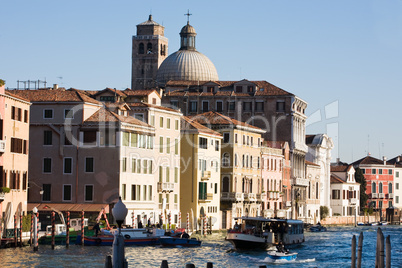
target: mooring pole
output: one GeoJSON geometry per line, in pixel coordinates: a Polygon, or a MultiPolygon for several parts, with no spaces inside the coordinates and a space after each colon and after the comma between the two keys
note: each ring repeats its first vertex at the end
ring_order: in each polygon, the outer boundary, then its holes
{"type": "Polygon", "coordinates": [[[54,249],[55,247],[55,213],[56,212],[52,211],[51,216],[51,227],[52,225],[51,234],[51,248],[54,249]]]}
{"type": "Polygon", "coordinates": [[[351,268],[356,268],[356,237],[354,234],[352,238],[351,249],[351,268]]]}
{"type": "Polygon", "coordinates": [[[391,247],[390,236],[388,235],[386,239],[386,268],[391,268],[391,247]]]}
{"type": "Polygon", "coordinates": [[[69,230],[70,226],[70,213],[71,212],[67,211],[67,219],[66,234],[66,248],[69,248],[70,232],[69,230]]]}
{"type": "Polygon", "coordinates": [[[357,268],[361,268],[362,258],[363,242],[363,232],[361,232],[359,236],[358,246],[357,261],[357,268]]]}

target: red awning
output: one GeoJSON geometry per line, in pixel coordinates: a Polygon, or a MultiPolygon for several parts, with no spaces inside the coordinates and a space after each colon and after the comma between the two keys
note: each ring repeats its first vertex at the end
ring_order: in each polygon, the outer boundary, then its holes
{"type": "Polygon", "coordinates": [[[37,207],[39,212],[42,211],[48,211],[50,212],[55,209],[64,212],[70,211],[71,212],[79,212],[83,211],[86,212],[95,212],[99,213],[102,209],[105,209],[105,213],[109,213],[109,204],[87,204],[65,203],[28,203],[27,206],[27,212],[32,211],[33,207],[37,207]]]}

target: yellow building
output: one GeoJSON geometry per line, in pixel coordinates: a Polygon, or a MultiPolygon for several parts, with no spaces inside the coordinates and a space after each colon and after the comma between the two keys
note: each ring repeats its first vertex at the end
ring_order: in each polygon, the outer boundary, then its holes
{"type": "MultiPolygon", "coordinates": [[[[182,117],[181,124],[181,157],[182,161],[181,166],[180,205],[180,209],[184,216],[189,213],[191,219],[190,224],[195,229],[202,229],[203,218],[208,217],[208,226],[211,226],[212,230],[217,230],[221,228],[220,211],[220,195],[221,151],[222,135],[186,117],[182,117]]],[[[185,228],[185,220],[181,226],[185,228]]]]}
{"type": "Polygon", "coordinates": [[[261,168],[261,151],[262,135],[266,131],[257,127],[230,118],[224,115],[212,111],[191,117],[196,121],[222,134],[223,138],[221,150],[221,160],[222,164],[221,175],[221,208],[222,228],[230,228],[234,223],[234,217],[247,216],[261,216],[262,189],[261,168]]]}

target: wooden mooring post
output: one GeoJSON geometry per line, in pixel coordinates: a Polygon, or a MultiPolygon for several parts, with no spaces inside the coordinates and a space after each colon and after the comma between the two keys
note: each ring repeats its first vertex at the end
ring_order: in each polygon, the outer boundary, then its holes
{"type": "Polygon", "coordinates": [[[352,238],[351,253],[351,268],[356,268],[356,237],[354,234],[352,238]]]}
{"type": "Polygon", "coordinates": [[[51,229],[52,227],[51,232],[51,248],[54,249],[55,247],[55,213],[56,212],[52,211],[51,216],[51,229]]]}
{"type": "Polygon", "coordinates": [[[359,236],[358,246],[357,261],[357,268],[361,268],[362,259],[363,243],[363,232],[361,232],[359,236]]]}
{"type": "Polygon", "coordinates": [[[69,248],[70,232],[70,213],[71,212],[67,211],[67,221],[66,236],[66,248],[69,248]]]}
{"type": "Polygon", "coordinates": [[[391,248],[390,235],[388,235],[386,239],[386,268],[391,268],[391,248]]]}

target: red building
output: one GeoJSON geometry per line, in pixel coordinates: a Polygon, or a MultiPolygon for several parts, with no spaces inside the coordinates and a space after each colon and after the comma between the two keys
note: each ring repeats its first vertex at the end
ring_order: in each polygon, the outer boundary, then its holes
{"type": "Polygon", "coordinates": [[[385,157],[381,160],[370,156],[365,157],[351,164],[356,168],[357,167],[361,169],[367,182],[366,193],[369,197],[367,206],[371,206],[373,208],[377,211],[381,211],[381,216],[385,218],[386,212],[386,208],[393,206],[393,195],[394,165],[387,162],[385,157]]]}

